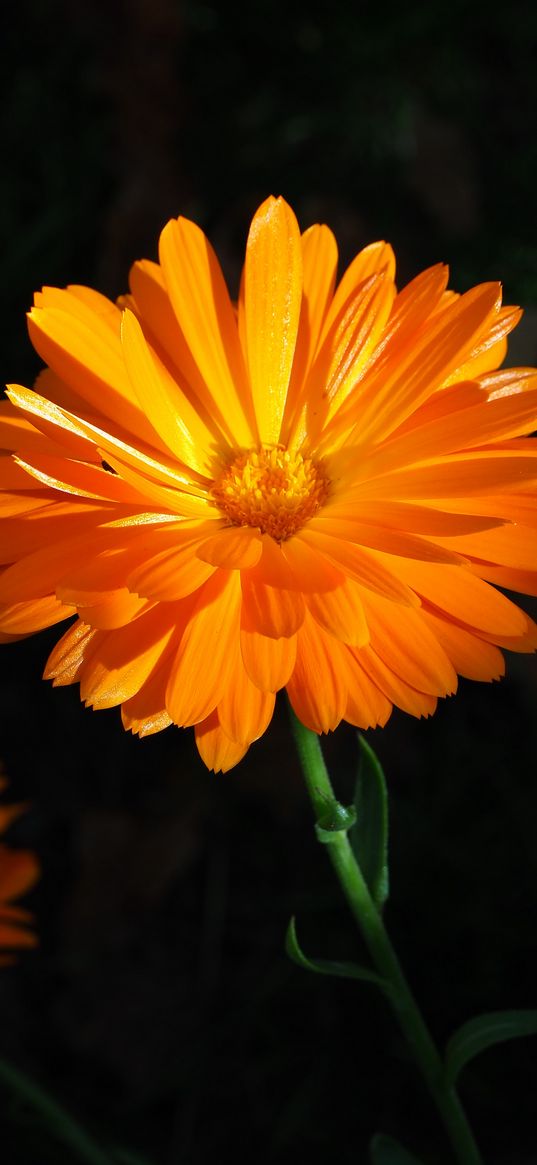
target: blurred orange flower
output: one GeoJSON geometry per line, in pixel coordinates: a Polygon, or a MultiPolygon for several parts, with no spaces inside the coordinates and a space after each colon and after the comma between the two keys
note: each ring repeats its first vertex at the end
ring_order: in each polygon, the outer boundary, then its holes
{"type": "MultiPolygon", "coordinates": [[[[39,866],[33,853],[21,850],[12,850],[0,843],[0,967],[14,962],[14,956],[10,952],[23,948],[34,947],[37,943],[36,935],[28,928],[33,922],[33,916],[28,910],[12,904],[13,900],[25,895],[32,889],[39,877],[39,866]]],[[[26,810],[24,805],[0,805],[0,834],[4,833],[14,819],[26,810]]],[[[0,792],[8,783],[0,777],[0,792]]]]}
{"type": "Polygon", "coordinates": [[[50,657],[44,674],[59,685],[80,681],[82,699],[95,709],[121,705],[124,726],[143,736],[172,724],[194,725],[199,750],[208,767],[230,769],[270,724],[276,692],[285,686],[298,717],[317,733],[334,729],[342,719],[363,728],[386,722],[394,704],[416,716],[430,715],[439,697],[456,691],[457,674],[489,682],[505,670],[500,647],[525,652],[537,646],[536,625],[495,586],[537,594],[536,498],[537,444],[525,436],[537,425],[537,371],[525,368],[497,372],[520,311],[501,307],[500,285],[485,283],[460,296],[447,289],[447,269],[435,265],[397,292],[393,251],[383,242],[360,251],[336,287],[337,245],[328,227],[316,225],[302,234],[286,201],[269,198],[252,221],[237,307],[232,303],[214,252],[201,230],[183,217],[169,222],[160,236],[160,264],[140,260],[131,270],[130,293],[116,305],[88,287],[44,288],[29,316],[30,338],[47,365],[33,391],[12,385],[1,409],[3,512],[0,630],[8,641],[78,614],[50,657]]]}

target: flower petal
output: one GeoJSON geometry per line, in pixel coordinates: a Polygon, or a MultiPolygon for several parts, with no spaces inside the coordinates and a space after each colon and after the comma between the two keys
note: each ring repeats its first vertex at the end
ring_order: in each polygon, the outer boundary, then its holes
{"type": "Polygon", "coordinates": [[[219,263],[204,233],[193,223],[181,217],[169,222],[161,233],[159,251],[161,267],[170,299],[178,321],[193,358],[221,413],[226,417],[238,446],[249,446],[255,443],[257,436],[235,317],[219,263]]]}
{"type": "Polygon", "coordinates": [[[287,684],[287,691],[294,711],[304,725],[317,733],[327,732],[336,728],[344,715],[347,702],[347,686],[339,664],[338,643],[329,636],[306,614],[303,625],[297,635],[297,656],[294,671],[287,684]]]}
{"type": "Polygon", "coordinates": [[[195,739],[201,758],[207,767],[216,772],[226,772],[237,764],[244,756],[248,749],[248,744],[232,741],[225,733],[220,725],[216,709],[208,717],[195,725],[195,739]]]}
{"type": "Polygon", "coordinates": [[[222,697],[229,682],[239,638],[240,586],[237,572],[217,571],[198,593],[195,605],[190,616],[170,670],[166,696],[166,707],[175,724],[183,726],[195,724],[208,716],[222,697]]]}
{"type": "Polygon", "coordinates": [[[82,670],[80,684],[81,697],[87,705],[97,708],[113,707],[127,700],[137,692],[159,663],[177,632],[173,621],[160,605],[132,623],[106,634],[86,661],[82,670]]]}
{"type": "Polygon", "coordinates": [[[217,708],[219,721],[224,732],[234,741],[248,745],[259,738],[264,733],[272,718],[275,702],[275,693],[268,691],[262,691],[250,680],[239,655],[232,675],[217,708]]]}
{"type": "Polygon", "coordinates": [[[227,569],[247,569],[255,566],[259,561],[262,551],[262,541],[258,532],[248,527],[233,527],[223,528],[216,534],[200,543],[196,550],[197,556],[205,562],[227,569]]]}
{"type": "Polygon", "coordinates": [[[302,252],[299,229],[294,214],[283,199],[268,198],[258,210],[252,222],[248,239],[245,266],[245,311],[246,355],[254,404],[261,442],[271,444],[279,441],[299,325],[302,290],[302,252]]]}
{"type": "Polygon", "coordinates": [[[312,530],[305,528],[301,533],[301,538],[310,545],[338,565],[345,575],[359,583],[364,587],[402,604],[419,607],[419,601],[413,592],[399,576],[399,567],[397,563],[397,574],[391,570],[392,562],[386,565],[377,552],[367,550],[358,545],[347,543],[338,538],[322,533],[318,529],[312,530]]]}
{"type": "Polygon", "coordinates": [[[253,683],[262,691],[276,692],[285,686],[294,668],[296,659],[296,635],[278,638],[267,636],[242,625],[240,635],[241,654],[245,669],[253,683]]]}

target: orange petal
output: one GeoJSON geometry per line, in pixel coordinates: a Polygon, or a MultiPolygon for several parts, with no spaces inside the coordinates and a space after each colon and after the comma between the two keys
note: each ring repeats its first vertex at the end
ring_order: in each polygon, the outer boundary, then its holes
{"type": "Polygon", "coordinates": [[[228,684],[239,642],[240,590],[239,575],[235,572],[217,571],[198,593],[195,605],[187,624],[179,647],[171,666],[166,697],[167,710],[175,723],[181,726],[194,724],[208,716],[222,697],[228,684]]]}
{"type": "Polygon", "coordinates": [[[537,573],[533,571],[520,570],[479,564],[474,569],[479,576],[499,587],[533,596],[537,595],[537,573]]]}
{"type": "Polygon", "coordinates": [[[169,296],[180,326],[193,358],[215,401],[218,410],[225,416],[232,431],[236,445],[248,447],[255,444],[257,437],[234,313],[219,263],[210,244],[201,230],[193,223],[183,218],[168,222],[161,234],[159,250],[161,267],[169,296]]]}
{"type": "Polygon", "coordinates": [[[224,528],[214,535],[200,543],[196,550],[197,556],[205,562],[227,569],[246,569],[254,567],[258,563],[262,550],[262,541],[258,532],[248,527],[239,527],[233,526],[224,528]]]}
{"type": "Polygon", "coordinates": [[[440,563],[449,563],[456,564],[461,562],[460,554],[444,545],[440,546],[436,543],[412,534],[379,526],[361,523],[357,520],[348,520],[335,518],[327,510],[311,520],[308,527],[313,534],[318,531],[350,544],[356,544],[393,555],[440,563]]]}
{"type": "Polygon", "coordinates": [[[53,681],[54,686],[62,686],[78,680],[82,666],[91,653],[103,639],[102,633],[94,631],[77,619],[58,642],[49,657],[42,678],[53,681]]]}
{"type": "MultiPolygon", "coordinates": [[[[432,505],[421,505],[387,499],[377,501],[361,499],[346,504],[344,500],[323,507],[323,517],[350,520],[382,527],[386,526],[417,534],[437,536],[451,536],[476,532],[505,524],[505,519],[496,516],[478,513],[470,514],[440,510],[432,505]]],[[[496,507],[505,510],[503,497],[500,503],[496,498],[496,507]]]]}
{"type": "MultiPolygon", "coordinates": [[[[106,536],[101,532],[93,535],[89,532],[51,545],[44,545],[38,550],[27,555],[13,565],[6,569],[0,578],[0,603],[10,604],[14,602],[43,597],[53,592],[58,581],[71,569],[80,563],[81,556],[103,549],[106,536]]],[[[47,526],[42,530],[46,538],[47,526]]]]}
{"type": "Polygon", "coordinates": [[[151,609],[155,605],[148,602],[147,600],[131,594],[125,587],[102,595],[100,602],[93,602],[87,606],[82,602],[77,605],[77,612],[84,623],[94,628],[102,630],[112,630],[126,626],[151,609]]]}
{"type": "Polygon", "coordinates": [[[365,476],[374,476],[415,462],[429,462],[438,457],[531,432],[537,425],[537,389],[492,400],[485,399],[482,403],[452,413],[413,429],[411,433],[394,437],[362,462],[361,470],[365,476]]]}
{"type": "Polygon", "coordinates": [[[305,611],[304,599],[299,592],[265,584],[258,572],[258,567],[253,570],[242,572],[241,577],[242,594],[244,614],[243,616],[244,624],[249,630],[255,630],[261,634],[276,639],[293,636],[302,624],[305,611]]]}
{"type": "Polygon", "coordinates": [[[218,718],[223,731],[234,741],[248,745],[259,738],[264,733],[272,718],[275,702],[275,694],[269,691],[262,691],[250,681],[239,654],[235,668],[229,680],[227,688],[218,704],[218,718]]]}
{"type": "Polygon", "coordinates": [[[216,568],[196,557],[196,539],[190,544],[184,545],[177,549],[165,549],[156,554],[149,555],[142,563],[128,574],[127,583],[129,589],[138,595],[165,602],[179,600],[197,590],[215,573],[216,568]]]}
{"type": "Polygon", "coordinates": [[[316,224],[302,234],[303,290],[300,318],[295,353],[281,431],[281,442],[289,446],[291,425],[308,370],[314,357],[328,307],[333,294],[337,267],[337,246],[334,236],[327,226],[316,224]]]}
{"type": "Polygon", "coordinates": [[[0,608],[0,631],[11,636],[23,636],[53,625],[70,617],[73,613],[72,609],[68,608],[54,596],[50,595],[43,598],[13,604],[0,608]]]}
{"type": "Polygon", "coordinates": [[[293,212],[283,199],[268,198],[260,207],[251,224],[247,246],[245,266],[245,319],[247,358],[252,393],[261,442],[277,444],[279,440],[294,355],[299,323],[302,291],[302,252],[299,229],[293,212]]]}
{"type": "Polygon", "coordinates": [[[315,544],[305,541],[300,531],[296,536],[292,537],[281,545],[281,554],[291,569],[293,578],[292,589],[298,589],[307,593],[315,593],[333,590],[344,581],[344,573],[324,556],[315,544]]]}
{"type": "Polygon", "coordinates": [[[139,323],[133,313],[126,309],[123,315],[121,334],[122,348],[126,366],[134,391],[142,409],[168,449],[183,463],[201,474],[212,476],[211,468],[214,456],[211,450],[214,440],[212,433],[205,428],[198,414],[162,363],[158,364],[157,357],[152,354],[139,323]]]}
{"type": "Polygon", "coordinates": [[[500,528],[457,537],[452,537],[446,540],[448,545],[463,554],[483,562],[525,571],[537,571],[537,541],[534,530],[529,526],[518,524],[504,526],[500,528]]]}
{"type": "Polygon", "coordinates": [[[350,579],[346,579],[333,590],[320,592],[307,596],[308,610],[318,624],[343,643],[355,645],[363,645],[369,641],[369,629],[361,597],[361,589],[357,583],[350,579]]]}
{"type": "Polygon", "coordinates": [[[355,295],[359,287],[372,276],[385,273],[388,281],[393,283],[395,272],[395,256],[390,245],[381,241],[370,244],[361,250],[347,268],[337,287],[330,309],[325,321],[325,326],[323,331],[322,342],[333,325],[336,319],[346,308],[355,295]]]}
{"type": "Polygon", "coordinates": [[[295,668],[287,686],[288,695],[296,715],[305,726],[318,733],[327,732],[336,728],[344,715],[347,702],[347,685],[340,666],[340,645],[323,631],[307,614],[303,624],[297,635],[297,655],[295,668]]]}
{"type": "Polygon", "coordinates": [[[360,390],[337,414],[338,425],[356,426],[357,438],[362,442],[379,442],[384,439],[429,396],[440,386],[453,368],[468,351],[479,335],[486,330],[499,307],[500,295],[498,284],[485,284],[471,290],[433,319],[411,346],[405,348],[390,365],[382,365],[382,374],[373,374],[362,382],[360,390]]]}
{"type": "Polygon", "coordinates": [[[450,384],[457,380],[468,378],[474,379],[491,370],[497,369],[505,357],[507,349],[506,336],[518,325],[523,312],[518,308],[505,306],[499,312],[488,331],[472,351],[466,361],[452,373],[445,383],[450,384]]]}
{"type": "MultiPolygon", "coordinates": [[[[471,498],[475,495],[508,491],[534,482],[537,478],[537,458],[526,455],[522,449],[519,455],[502,451],[470,453],[444,460],[435,464],[407,468],[365,482],[347,492],[348,499],[369,497],[375,499],[396,497],[401,500],[424,499],[428,501],[453,497],[471,498]]],[[[470,500],[468,504],[469,511],[472,504],[470,500]]]]}
{"type": "Polygon", "coordinates": [[[115,334],[103,320],[102,316],[69,292],[55,290],[56,296],[54,306],[39,306],[32,308],[28,318],[29,333],[34,346],[44,361],[87,402],[95,413],[118,418],[123,428],[141,439],[160,446],[160,442],[140,408],[125,368],[119,334],[120,314],[117,308],[117,328],[115,334]]]}
{"type": "Polygon", "coordinates": [[[501,678],[505,671],[505,661],[500,651],[494,646],[483,641],[462,628],[424,608],[421,613],[425,624],[429,626],[438,641],[439,641],[458,674],[466,678],[479,681],[490,681],[501,678]]]}
{"type": "Polygon", "coordinates": [[[390,702],[407,713],[417,718],[426,717],[434,713],[437,703],[437,697],[414,689],[388,667],[369,644],[364,647],[355,649],[357,661],[371,680],[380,690],[390,702]]]}
{"type": "Polygon", "coordinates": [[[240,636],[241,653],[245,669],[253,683],[262,691],[276,692],[285,686],[294,668],[296,659],[296,636],[276,638],[266,636],[242,626],[240,636]]]}
{"type": "Polygon", "coordinates": [[[142,738],[160,731],[168,727],[173,723],[165,707],[165,696],[170,662],[168,657],[161,666],[157,667],[137,693],[122,705],[121,714],[124,727],[142,738]]]}
{"type": "Polygon", "coordinates": [[[377,553],[320,532],[318,529],[312,530],[308,528],[301,530],[301,539],[335,562],[346,575],[359,583],[364,587],[402,604],[419,607],[419,601],[403,580],[386,566],[377,553]]]}
{"type": "Polygon", "coordinates": [[[159,357],[169,370],[205,426],[212,432],[217,443],[224,436],[228,443],[233,443],[233,433],[226,419],[225,412],[219,410],[185,340],[169,298],[160,265],[147,260],[143,260],[134,264],[130,273],[130,282],[133,292],[133,299],[129,305],[136,313],[142,325],[144,334],[159,357]]]}
{"type": "Polygon", "coordinates": [[[345,713],[345,720],[353,725],[362,729],[384,725],[390,717],[393,705],[386,695],[379,689],[354,656],[350,660],[348,665],[349,675],[347,703],[345,713]]]}
{"type": "Polygon", "coordinates": [[[457,677],[454,669],[438,640],[422,618],[422,612],[406,607],[399,610],[395,619],[393,605],[377,596],[370,594],[364,597],[364,607],[370,633],[371,647],[390,669],[411,687],[434,696],[450,695],[457,689],[457,677]]]}
{"type": "Polygon", "coordinates": [[[477,380],[480,389],[485,391],[489,400],[497,399],[535,389],[537,372],[534,368],[514,367],[483,374],[477,380]]]}
{"type": "Polygon", "coordinates": [[[176,632],[176,628],[168,613],[160,605],[132,623],[106,634],[99,643],[83,667],[80,684],[81,697],[87,705],[97,708],[112,707],[128,699],[136,693],[162,658],[176,632]]]}
{"type": "Polygon", "coordinates": [[[500,635],[512,635],[523,634],[526,628],[526,616],[504,596],[465,568],[434,565],[401,559],[401,573],[403,578],[428,602],[454,619],[480,631],[490,632],[500,635]]]}
{"type": "Polygon", "coordinates": [[[393,289],[382,273],[373,276],[360,286],[354,297],[335,320],[313,362],[302,393],[302,407],[297,413],[290,439],[292,444],[314,447],[322,430],[326,425],[326,419],[334,413],[357,385],[373,349],[381,337],[392,305],[393,289]]]}
{"type": "Polygon", "coordinates": [[[248,749],[248,744],[232,741],[221,728],[216,710],[201,722],[195,725],[195,737],[200,757],[208,768],[216,772],[226,772],[237,764],[244,756],[248,749]]]}
{"type": "Polygon", "coordinates": [[[144,498],[142,494],[124,481],[119,476],[94,465],[69,460],[65,457],[34,454],[29,460],[17,456],[17,462],[24,470],[38,481],[52,489],[73,495],[108,501],[112,501],[131,506],[144,504],[144,498]]]}
{"type": "Polygon", "coordinates": [[[47,435],[25,418],[11,401],[8,399],[0,401],[0,448],[20,453],[46,453],[50,455],[79,457],[84,460],[88,451],[91,457],[91,447],[88,442],[58,428],[51,435],[47,435]]]}

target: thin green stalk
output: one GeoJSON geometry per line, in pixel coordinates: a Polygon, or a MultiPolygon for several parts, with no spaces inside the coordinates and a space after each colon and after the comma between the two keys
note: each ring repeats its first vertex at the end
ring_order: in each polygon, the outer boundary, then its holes
{"type": "MultiPolygon", "coordinates": [[[[482,1165],[482,1159],[455,1088],[446,1084],[442,1060],[404,975],[380,914],[371,896],[344,829],[335,829],[326,848],[346,900],[362,934],[374,964],[391,989],[386,994],[435,1104],[459,1165],[482,1165]]],[[[292,729],[306,783],[318,823],[331,817],[335,822],[341,813],[323,758],[318,736],[304,726],[290,709],[292,729]]]]}
{"type": "Polygon", "coordinates": [[[112,1159],[94,1143],[86,1132],[70,1115],[36,1084],[4,1060],[0,1058],[0,1080],[7,1085],[13,1095],[27,1102],[40,1115],[44,1122],[58,1140],[69,1146],[80,1160],[90,1165],[113,1165],[112,1159]]]}

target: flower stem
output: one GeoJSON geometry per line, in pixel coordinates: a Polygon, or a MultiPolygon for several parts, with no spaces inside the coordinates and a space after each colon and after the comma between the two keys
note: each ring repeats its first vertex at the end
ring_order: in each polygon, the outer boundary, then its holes
{"type": "Polygon", "coordinates": [[[112,1165],[112,1159],[100,1149],[81,1126],[51,1097],[36,1084],[6,1061],[0,1058],[0,1080],[8,1086],[13,1095],[30,1104],[57,1139],[70,1147],[78,1159],[90,1165],[112,1165]]]}
{"type": "MultiPolygon", "coordinates": [[[[453,1150],[455,1159],[461,1165],[482,1165],[482,1159],[455,1088],[446,1083],[442,1059],[423,1018],[417,1003],[405,978],[379,912],[371,896],[348,839],[346,829],[334,829],[333,836],[326,848],[346,900],[362,934],[374,964],[389,988],[386,994],[438,1111],[453,1150]]],[[[307,787],[317,819],[326,820],[330,814],[335,821],[341,813],[324,761],[318,736],[301,723],[290,707],[291,725],[307,787]]]]}

